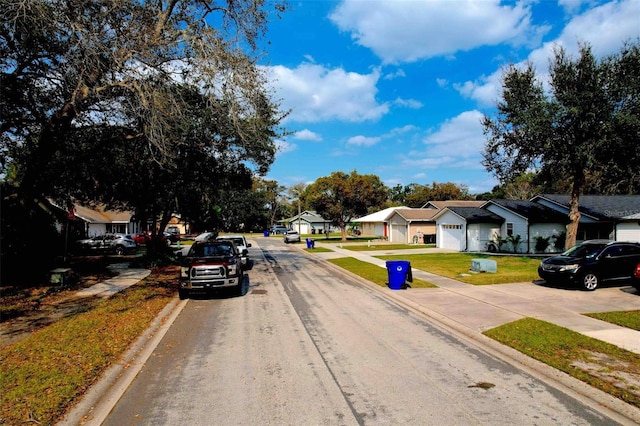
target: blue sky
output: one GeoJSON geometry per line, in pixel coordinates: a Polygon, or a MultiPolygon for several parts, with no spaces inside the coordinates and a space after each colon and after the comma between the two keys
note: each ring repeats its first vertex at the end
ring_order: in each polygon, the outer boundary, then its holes
{"type": "Polygon", "coordinates": [[[269,23],[267,55],[261,62],[270,77],[275,97],[285,110],[292,110],[282,125],[293,134],[277,142],[279,148],[275,161],[266,177],[288,187],[298,183],[308,184],[335,171],[375,174],[388,186],[453,182],[467,186],[472,194],[490,191],[497,182],[481,165],[484,142],[480,120],[484,114],[492,115],[495,102],[500,97],[500,79],[503,68],[510,63],[532,62],[543,79],[546,74],[553,47],[561,45],[576,56],[579,42],[589,42],[597,57],[618,52],[626,41],[635,41],[640,35],[640,0],[599,1],[595,0],[548,0],[509,2],[494,0],[342,0],[290,0],[290,11],[269,23]]]}

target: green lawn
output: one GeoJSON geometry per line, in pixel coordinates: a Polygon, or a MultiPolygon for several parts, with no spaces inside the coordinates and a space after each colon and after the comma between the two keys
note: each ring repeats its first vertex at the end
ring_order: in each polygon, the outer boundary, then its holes
{"type": "Polygon", "coordinates": [[[476,254],[458,253],[435,253],[431,254],[419,254],[384,256],[376,256],[384,260],[408,260],[414,268],[454,279],[471,284],[478,285],[523,282],[529,282],[539,279],[537,268],[540,263],[539,259],[521,256],[492,256],[476,254]],[[497,273],[475,273],[470,271],[471,260],[478,258],[491,259],[497,261],[497,273]]]}
{"type": "MultiPolygon", "coordinates": [[[[385,288],[389,282],[387,269],[362,261],[352,258],[339,258],[328,260],[332,263],[361,277],[385,288]]],[[[428,282],[419,279],[413,278],[413,282],[407,283],[413,288],[425,288],[436,287],[436,286],[428,282]]]]}
{"type": "Polygon", "coordinates": [[[370,244],[364,245],[349,245],[342,247],[345,249],[355,251],[371,251],[394,250],[404,250],[417,249],[432,248],[436,246],[433,244],[397,244],[379,243],[371,242],[370,244]]]}
{"type": "Polygon", "coordinates": [[[640,331],[640,309],[635,311],[610,312],[598,313],[592,313],[584,314],[590,317],[638,331],[640,331]]]}

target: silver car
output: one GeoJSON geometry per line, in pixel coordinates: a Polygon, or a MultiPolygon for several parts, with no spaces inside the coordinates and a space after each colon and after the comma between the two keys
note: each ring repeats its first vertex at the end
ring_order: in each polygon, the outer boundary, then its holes
{"type": "Polygon", "coordinates": [[[131,235],[120,233],[108,233],[103,235],[97,236],[87,239],[79,240],[74,243],[73,251],[79,254],[83,253],[87,254],[108,252],[120,255],[132,252],[136,249],[136,244],[131,235]]]}
{"type": "Polygon", "coordinates": [[[292,230],[288,230],[284,235],[284,242],[286,243],[290,243],[299,242],[301,241],[299,232],[298,231],[292,230]]]}

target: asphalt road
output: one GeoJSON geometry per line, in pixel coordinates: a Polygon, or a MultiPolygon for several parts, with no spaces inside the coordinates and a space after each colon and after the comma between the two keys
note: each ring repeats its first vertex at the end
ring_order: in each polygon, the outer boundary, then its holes
{"type": "Polygon", "coordinates": [[[249,274],[248,293],[243,297],[218,297],[189,300],[144,367],[105,421],[106,425],[373,425],[381,424],[426,425],[512,424],[533,425],[610,425],[615,423],[591,408],[485,352],[479,347],[442,329],[372,289],[331,269],[276,239],[266,239],[249,251],[257,263],[249,274]]]}

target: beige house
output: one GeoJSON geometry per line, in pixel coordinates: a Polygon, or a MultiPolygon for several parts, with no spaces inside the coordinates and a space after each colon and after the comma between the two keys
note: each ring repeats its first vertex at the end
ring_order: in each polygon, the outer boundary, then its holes
{"type": "Polygon", "coordinates": [[[404,208],[402,209],[396,209],[388,218],[388,222],[390,226],[390,236],[389,241],[397,243],[416,243],[421,244],[428,243],[435,244],[436,224],[433,218],[439,209],[411,208],[404,208]]]}
{"type": "Polygon", "coordinates": [[[73,219],[82,221],[84,225],[84,234],[88,237],[93,237],[98,235],[102,235],[106,233],[123,233],[130,234],[136,231],[135,227],[136,225],[133,221],[134,213],[130,211],[121,211],[109,210],[103,205],[98,205],[93,207],[89,207],[78,204],[74,204],[73,211],[73,219]]]}

